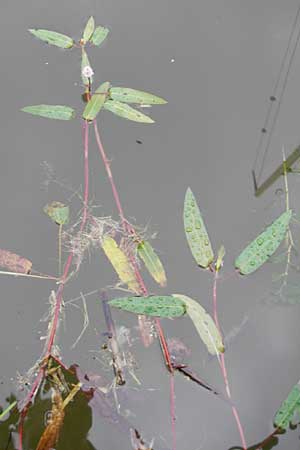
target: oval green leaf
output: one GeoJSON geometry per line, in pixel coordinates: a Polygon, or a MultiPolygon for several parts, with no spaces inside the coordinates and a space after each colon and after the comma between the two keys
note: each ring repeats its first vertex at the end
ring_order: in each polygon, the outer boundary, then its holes
{"type": "Polygon", "coordinates": [[[70,211],[69,207],[64,205],[63,203],[55,201],[51,203],[46,205],[43,209],[46,214],[58,225],[64,225],[68,223],[69,221],[69,215],[70,211]]]}
{"type": "Polygon", "coordinates": [[[283,430],[287,430],[294,417],[296,413],[300,414],[300,387],[298,382],[291,390],[288,395],[288,396],[281,405],[276,414],[274,418],[274,426],[283,430]]]}
{"type": "Polygon", "coordinates": [[[239,271],[243,275],[252,273],[262,266],[277,249],[284,238],[285,238],[292,215],[292,210],[288,210],[283,213],[254,240],[249,244],[235,260],[235,266],[239,271]]]}
{"type": "Polygon", "coordinates": [[[117,298],[109,301],[110,306],[114,307],[130,312],[137,314],[157,317],[168,318],[172,318],[179,317],[184,315],[186,311],[185,303],[181,299],[170,296],[149,296],[147,297],[131,297],[117,298]]]}
{"type": "Polygon", "coordinates": [[[194,195],[189,187],[186,192],[184,203],[184,210],[183,214],[185,233],[191,251],[198,265],[203,268],[207,268],[212,263],[214,256],[212,248],[208,234],[194,195]]]}
{"type": "Polygon", "coordinates": [[[60,105],[49,105],[42,104],[38,105],[35,105],[23,107],[21,111],[29,113],[35,115],[47,118],[61,120],[69,120],[75,118],[75,111],[71,107],[60,105]]]}
{"type": "Polygon", "coordinates": [[[141,241],[137,247],[138,255],[143,261],[147,269],[156,282],[162,287],[165,287],[167,282],[164,268],[159,258],[152,247],[150,243],[146,241],[141,241]]]}
{"type": "Polygon", "coordinates": [[[82,43],[85,44],[89,41],[92,36],[95,29],[95,22],[93,17],[91,16],[88,20],[82,35],[82,43]]]}
{"type": "Polygon", "coordinates": [[[216,355],[225,351],[221,336],[217,328],[215,323],[211,317],[206,311],[199,303],[187,296],[179,294],[173,294],[174,297],[180,299],[185,303],[186,307],[186,312],[190,318],[193,322],[200,337],[207,348],[207,349],[212,355],[216,355]]]}
{"type": "Polygon", "coordinates": [[[85,108],[83,114],[83,118],[90,121],[94,120],[100,111],[103,106],[105,101],[108,94],[108,90],[110,85],[109,81],[104,83],[99,86],[99,87],[92,96],[85,108]]]}
{"type": "Polygon", "coordinates": [[[112,87],[110,90],[110,95],[111,99],[126,103],[147,104],[151,105],[152,104],[165,104],[168,102],[162,98],[146,92],[124,87],[112,87]]]}
{"type": "Polygon", "coordinates": [[[112,100],[107,100],[104,104],[104,109],[108,110],[117,115],[123,118],[133,121],[143,123],[154,123],[154,120],[148,116],[135,109],[124,103],[118,101],[112,100]]]}
{"type": "MultiPolygon", "coordinates": [[[[91,67],[90,64],[86,51],[82,47],[82,52],[81,69],[81,75],[82,81],[85,86],[88,86],[89,84],[89,80],[83,73],[83,69],[88,66],[89,67],[91,67]]],[[[91,83],[93,82],[93,77],[90,77],[91,83]]]]}
{"type": "Polygon", "coordinates": [[[96,27],[93,34],[91,38],[91,41],[94,45],[99,46],[104,41],[107,36],[109,32],[109,29],[101,26],[97,26],[99,27],[96,27]]]}
{"type": "Polygon", "coordinates": [[[48,30],[42,29],[29,29],[28,31],[41,40],[48,43],[48,44],[57,46],[58,47],[67,49],[73,47],[74,43],[73,39],[63,34],[48,30]]]}

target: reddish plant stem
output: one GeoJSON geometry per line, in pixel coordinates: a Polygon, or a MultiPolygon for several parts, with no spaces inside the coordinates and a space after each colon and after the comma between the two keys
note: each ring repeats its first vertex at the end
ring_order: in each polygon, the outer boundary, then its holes
{"type": "MultiPolygon", "coordinates": [[[[53,321],[46,350],[45,360],[51,356],[53,346],[57,330],[61,306],[64,287],[67,279],[74,255],[73,251],[69,255],[66,262],[60,285],[56,293],[56,300],[53,321]]],[[[89,183],[88,146],[88,124],[85,120],[83,125],[84,145],[84,202],[83,213],[79,233],[83,231],[87,219],[88,209],[89,183]]],[[[34,383],[28,395],[25,400],[24,406],[21,411],[21,418],[19,426],[19,446],[18,450],[22,450],[23,448],[22,441],[23,443],[23,425],[27,412],[28,406],[37,391],[44,376],[45,364],[43,364],[39,370],[34,383]]]]}
{"type": "MultiPolygon", "coordinates": [[[[223,340],[222,334],[218,318],[217,307],[217,289],[218,271],[216,270],[214,275],[213,294],[213,312],[214,320],[216,324],[218,330],[223,340]]],[[[229,400],[232,400],[229,384],[227,371],[225,363],[225,358],[224,353],[220,353],[220,359],[218,358],[222,373],[226,389],[226,392],[229,400]]],[[[243,450],[247,450],[247,446],[242,425],[239,416],[238,412],[233,403],[231,406],[233,415],[235,419],[239,432],[243,449],[243,450]]]]}
{"type": "MultiPolygon", "coordinates": [[[[170,395],[172,431],[173,450],[176,450],[175,409],[174,377],[174,372],[168,347],[160,322],[160,320],[156,317],[155,322],[156,328],[158,335],[166,366],[170,373],[170,395]]],[[[96,140],[111,186],[113,194],[121,220],[124,231],[130,233],[132,230],[125,217],[118,192],[116,187],[110,167],[110,163],[107,157],[103,147],[98,129],[96,120],[93,120],[96,140]]],[[[130,259],[136,275],[137,280],[140,286],[141,292],[144,296],[148,296],[148,292],[135,260],[131,257],[130,259]]],[[[146,318],[139,316],[139,323],[146,318]]],[[[144,334],[144,342],[146,342],[146,337],[144,334]]]]}

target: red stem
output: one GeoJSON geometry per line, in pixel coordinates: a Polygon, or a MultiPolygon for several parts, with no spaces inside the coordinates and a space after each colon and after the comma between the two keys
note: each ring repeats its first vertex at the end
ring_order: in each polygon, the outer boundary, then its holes
{"type": "MultiPolygon", "coordinates": [[[[217,287],[218,271],[216,270],[214,275],[213,294],[213,312],[214,320],[216,324],[218,330],[223,340],[221,329],[219,323],[217,311],[217,287]]],[[[225,363],[225,358],[224,353],[220,353],[220,359],[218,358],[220,365],[225,385],[227,395],[229,400],[231,400],[231,394],[229,384],[227,371],[225,363]]],[[[247,446],[242,425],[239,416],[238,412],[235,406],[232,404],[231,406],[233,415],[235,419],[239,432],[243,448],[243,450],[247,450],[247,446]]]]}

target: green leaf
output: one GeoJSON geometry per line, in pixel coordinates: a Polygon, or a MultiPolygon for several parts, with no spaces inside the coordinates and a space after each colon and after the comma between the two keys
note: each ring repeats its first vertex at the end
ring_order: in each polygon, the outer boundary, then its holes
{"type": "Polygon", "coordinates": [[[21,111],[29,113],[35,115],[43,117],[52,119],[65,120],[69,120],[75,117],[75,111],[71,107],[59,105],[49,105],[41,104],[39,105],[35,105],[23,107],[21,111]]]}
{"type": "Polygon", "coordinates": [[[82,39],[82,43],[85,45],[91,38],[95,29],[95,22],[93,17],[91,16],[88,20],[88,21],[83,32],[82,39]]]}
{"type": "Polygon", "coordinates": [[[296,413],[300,414],[300,387],[298,382],[290,391],[287,398],[283,402],[277,412],[274,418],[274,426],[283,430],[287,430],[291,421],[296,413]]]}
{"type": "Polygon", "coordinates": [[[28,31],[41,40],[46,42],[51,45],[54,45],[61,48],[69,48],[73,47],[74,43],[73,39],[63,34],[48,30],[42,29],[29,29],[28,31]]]}
{"type": "Polygon", "coordinates": [[[168,318],[172,318],[179,317],[184,315],[186,311],[185,303],[181,300],[172,296],[150,296],[146,297],[131,297],[117,298],[109,301],[110,306],[118,308],[130,312],[150,316],[168,318]]]}
{"type": "Polygon", "coordinates": [[[215,323],[211,317],[199,303],[192,299],[187,296],[179,294],[174,294],[173,296],[181,300],[185,303],[186,307],[186,312],[194,324],[201,339],[206,346],[208,351],[213,355],[219,354],[224,352],[225,350],[220,333],[217,328],[215,323]]]}
{"type": "Polygon", "coordinates": [[[99,27],[96,27],[94,32],[91,38],[91,42],[95,45],[98,46],[104,41],[107,36],[109,32],[109,29],[101,26],[97,26],[99,27]]]}
{"type": "Polygon", "coordinates": [[[195,198],[190,188],[188,188],[186,192],[184,203],[184,211],[183,215],[185,232],[188,243],[192,253],[198,265],[203,268],[207,268],[212,263],[214,256],[209,237],[203,220],[195,198]]]}
{"type": "Polygon", "coordinates": [[[284,238],[285,238],[292,215],[292,210],[288,210],[282,214],[255,239],[245,248],[235,261],[235,266],[241,274],[250,274],[260,268],[277,249],[284,238]]]}
{"type": "Polygon", "coordinates": [[[62,203],[60,202],[54,201],[51,203],[46,205],[43,209],[46,214],[57,224],[60,225],[64,225],[68,223],[69,221],[69,215],[70,211],[68,206],[66,206],[62,203]]]}
{"type": "MultiPolygon", "coordinates": [[[[82,81],[85,86],[88,86],[89,84],[89,80],[83,73],[83,69],[88,66],[89,67],[91,67],[90,64],[86,51],[82,48],[82,52],[81,69],[81,75],[82,81]]],[[[90,77],[91,83],[93,82],[93,77],[90,77]]]]}
{"type": "Polygon", "coordinates": [[[165,104],[168,102],[162,98],[146,92],[124,87],[112,87],[110,90],[110,95],[112,99],[118,101],[127,103],[146,104],[165,104]]]}
{"type": "Polygon", "coordinates": [[[217,272],[220,270],[223,265],[223,262],[225,254],[225,249],[224,245],[221,245],[218,251],[217,258],[215,265],[215,268],[217,272]]]}
{"type": "Polygon", "coordinates": [[[102,83],[92,96],[85,108],[83,114],[83,118],[90,121],[94,120],[99,112],[103,106],[105,101],[108,94],[108,90],[110,85],[109,81],[108,82],[102,83]]]}
{"type": "Polygon", "coordinates": [[[121,117],[130,120],[137,122],[146,123],[154,123],[154,120],[148,116],[145,115],[139,111],[134,109],[128,105],[124,103],[118,101],[112,100],[107,100],[104,104],[104,109],[108,110],[121,117]]]}
{"type": "Polygon", "coordinates": [[[145,241],[141,241],[137,247],[138,255],[143,261],[146,267],[151,275],[154,279],[161,287],[165,287],[167,282],[165,272],[162,263],[149,242],[145,241]]]}

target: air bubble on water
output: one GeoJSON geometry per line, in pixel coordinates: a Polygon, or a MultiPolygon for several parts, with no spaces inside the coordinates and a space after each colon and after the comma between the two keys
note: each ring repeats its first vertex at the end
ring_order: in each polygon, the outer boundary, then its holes
{"type": "Polygon", "coordinates": [[[170,61],[171,63],[175,62],[175,59],[173,57],[170,61]]]}
{"type": "Polygon", "coordinates": [[[279,188],[277,190],[276,188],[275,195],[278,196],[282,196],[284,193],[283,189],[279,188]]]}

